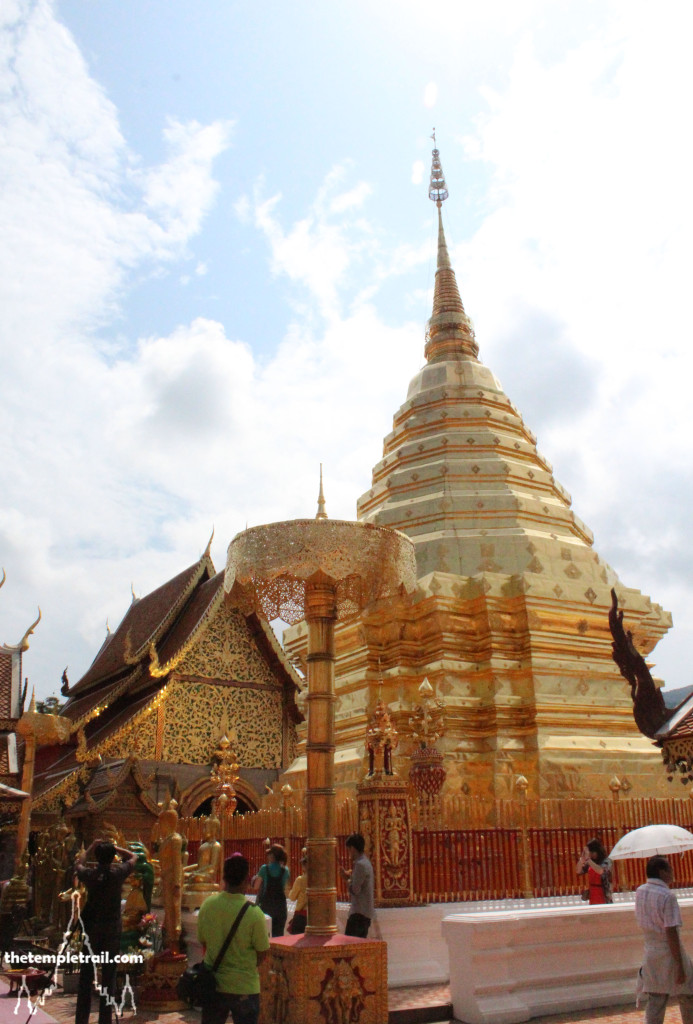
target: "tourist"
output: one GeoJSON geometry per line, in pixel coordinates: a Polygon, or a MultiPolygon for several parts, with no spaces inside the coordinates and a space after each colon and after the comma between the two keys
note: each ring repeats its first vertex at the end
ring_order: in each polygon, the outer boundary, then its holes
{"type": "Polygon", "coordinates": [[[279,844],[272,844],[267,851],[266,864],[261,867],[251,883],[255,891],[259,893],[256,903],[272,920],[272,937],[281,937],[284,933],[287,916],[287,899],[286,895],[290,878],[289,870],[286,866],[287,856],[285,849],[279,844]]]}
{"type": "Polygon", "coordinates": [[[680,941],[679,930],[682,920],[677,898],[670,888],[675,876],[667,857],[656,855],[649,859],[646,868],[647,881],[636,890],[635,911],[638,924],[644,933],[645,945],[643,964],[640,971],[638,987],[647,994],[646,1024],[662,1024],[669,995],[678,995],[683,1024],[693,1024],[693,966],[680,941]]]}
{"type": "Polygon", "coordinates": [[[611,886],[612,862],[607,856],[604,846],[598,839],[592,839],[585,846],[576,865],[576,871],[578,875],[587,875],[589,901],[590,905],[604,904],[613,902],[611,886]]]}
{"type": "Polygon", "coordinates": [[[212,966],[239,914],[244,914],[215,974],[217,989],[213,1000],[202,1007],[201,1024],[224,1024],[231,1012],[234,1024],[258,1024],[260,983],[258,965],[266,956],[269,945],[264,915],[259,908],[246,901],[245,896],[249,871],[248,861],[238,852],[224,861],[222,876],[223,890],[207,897],[199,911],[197,929],[198,940],[203,944],[205,964],[212,966]]]}
{"type": "Polygon", "coordinates": [[[300,934],[305,933],[307,921],[307,877],[306,873],[307,857],[304,856],[301,861],[302,872],[296,879],[289,894],[289,899],[295,901],[295,907],[294,914],[288,928],[289,934],[300,934]]]}
{"type": "Polygon", "coordinates": [[[346,839],[346,847],[352,862],[352,869],[348,871],[341,867],[342,876],[347,879],[350,898],[350,910],[345,929],[345,935],[363,938],[367,938],[371,920],[374,915],[374,877],[372,865],[365,853],[365,839],[360,833],[353,833],[346,839]]]}
{"type": "MultiPolygon", "coordinates": [[[[81,914],[84,936],[82,953],[108,954],[108,962],[102,964],[101,993],[99,1003],[99,1024],[111,1024],[117,969],[116,955],[120,953],[122,884],[134,868],[137,860],[136,854],[111,842],[96,839],[85,852],[77,855],[74,870],[77,877],[87,890],[87,901],[81,914]],[[87,862],[93,853],[97,866],[88,867],[87,862]],[[121,863],[113,863],[116,853],[121,857],[121,863]]],[[[81,964],[75,1016],[75,1024],[88,1024],[91,1006],[92,988],[96,975],[96,964],[90,961],[81,964]]]]}

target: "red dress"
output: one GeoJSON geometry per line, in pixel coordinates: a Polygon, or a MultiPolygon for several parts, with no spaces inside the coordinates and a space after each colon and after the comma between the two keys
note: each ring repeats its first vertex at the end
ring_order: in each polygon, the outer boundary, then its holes
{"type": "Polygon", "coordinates": [[[602,876],[589,865],[587,870],[589,891],[589,905],[604,904],[607,902],[602,881],[602,876]]]}

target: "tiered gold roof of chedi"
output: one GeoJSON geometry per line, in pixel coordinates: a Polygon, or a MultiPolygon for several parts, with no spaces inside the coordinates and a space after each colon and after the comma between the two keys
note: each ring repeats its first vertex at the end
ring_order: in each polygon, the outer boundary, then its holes
{"type": "Polygon", "coordinates": [[[373,470],[373,487],[357,502],[359,519],[404,530],[414,541],[420,576],[436,570],[470,577],[485,570],[510,574],[550,571],[560,581],[581,578],[587,591],[594,580],[607,584],[608,569],[591,549],[592,534],[570,509],[570,496],[554,478],[550,464],[537,451],[536,440],[490,370],[479,361],[474,331],[463,307],[446,244],[438,199],[438,257],[432,315],[428,323],[425,351],[427,363],[410,384],[407,399],[394,417],[394,430],[385,438],[383,458],[373,470]]]}
{"type": "MultiPolygon", "coordinates": [[[[396,604],[370,609],[358,623],[340,625],[336,631],[337,745],[343,753],[360,746],[382,666],[383,692],[406,753],[411,744],[409,717],[424,675],[446,701],[447,730],[444,740],[448,789],[511,797],[516,776],[528,777],[531,793],[552,796],[610,796],[609,780],[626,777],[634,795],[652,794],[665,785],[651,741],[637,733],[629,690],[613,664],[608,619],[611,585],[616,587],[639,649],[647,655],[671,624],[670,616],[638,591],[624,586],[593,549],[591,533],[571,510],[569,497],[537,450],[535,438],[491,371],[480,362],[474,332],[463,306],[445,242],[440,207],[447,194],[438,152],[434,150],[430,195],[439,208],[438,260],[432,314],[426,333],[426,364],[413,380],[373,474],[373,486],[358,502],[359,519],[404,531],[414,541],[419,576],[417,591],[396,604]]],[[[298,626],[284,635],[288,654],[300,661],[305,659],[305,628],[298,626]]]]}

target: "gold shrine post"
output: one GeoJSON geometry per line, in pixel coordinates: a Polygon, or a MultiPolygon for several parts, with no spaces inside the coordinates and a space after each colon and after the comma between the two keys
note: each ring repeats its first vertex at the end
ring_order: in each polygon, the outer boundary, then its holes
{"type": "Polygon", "coordinates": [[[336,839],[334,833],[334,702],[334,628],[337,618],[350,618],[376,599],[415,589],[416,567],[413,545],[407,536],[389,529],[360,523],[330,520],[322,516],[314,520],[294,520],[252,528],[236,536],[229,547],[224,589],[234,592],[235,599],[261,611],[270,622],[277,617],[291,625],[305,618],[308,625],[307,840],[308,871],[307,894],[307,935],[330,936],[336,932],[336,839]]]}
{"type": "Polygon", "coordinates": [[[335,747],[334,724],[334,625],[337,615],[335,585],[330,579],[317,576],[307,582],[305,592],[305,616],[308,627],[308,679],[307,786],[307,814],[308,826],[307,853],[309,868],[307,891],[307,934],[329,934],[336,931],[336,839],[334,833],[334,753],[335,747]]]}

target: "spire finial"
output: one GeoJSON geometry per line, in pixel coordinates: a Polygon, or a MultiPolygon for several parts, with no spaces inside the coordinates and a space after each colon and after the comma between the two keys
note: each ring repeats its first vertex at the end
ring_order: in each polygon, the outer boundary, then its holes
{"type": "MultiPolygon", "coordinates": [[[[446,243],[442,219],[442,202],[449,197],[443,172],[438,148],[432,150],[432,166],[428,197],[436,203],[438,218],[438,240],[437,265],[434,290],[432,315],[428,322],[426,336],[425,355],[428,362],[466,357],[477,358],[478,350],[473,329],[464,309],[446,243]]],[[[431,137],[435,143],[435,128],[431,137]]]]}
{"type": "Polygon", "coordinates": [[[432,152],[432,164],[429,188],[429,198],[436,203],[439,211],[444,200],[448,198],[448,192],[440,159],[439,150],[435,147],[436,143],[435,136],[435,127],[431,137],[434,143],[434,148],[432,152]]]}
{"type": "Polygon", "coordinates": [[[320,463],[320,481],[318,501],[318,509],[315,519],[320,520],[326,519],[328,518],[325,507],[325,500],[323,490],[323,484],[322,463],[320,463]]]}

